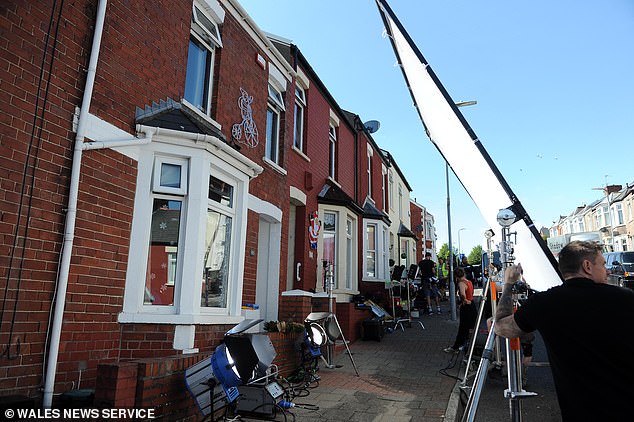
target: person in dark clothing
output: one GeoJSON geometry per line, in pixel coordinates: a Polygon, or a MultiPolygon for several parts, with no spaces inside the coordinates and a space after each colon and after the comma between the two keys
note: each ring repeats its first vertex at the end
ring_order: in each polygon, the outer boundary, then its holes
{"type": "Polygon", "coordinates": [[[559,254],[559,269],[564,279],[564,284],[530,296],[523,306],[513,313],[511,286],[521,278],[521,265],[507,267],[505,274],[505,284],[502,295],[497,305],[495,331],[500,336],[512,338],[538,330],[543,338],[547,350],[563,421],[593,421],[602,420],[619,421],[632,420],[634,413],[634,385],[630,378],[634,371],[634,291],[606,284],[608,272],[600,245],[593,242],[573,241],[564,247],[559,254]]]}
{"type": "Polygon", "coordinates": [[[437,307],[437,314],[441,312],[439,300],[440,295],[437,284],[437,279],[435,279],[436,271],[436,264],[431,258],[431,253],[426,251],[425,258],[418,263],[421,280],[421,287],[424,297],[426,298],[428,314],[433,315],[432,300],[431,302],[432,297],[435,299],[437,307]]]}
{"type": "Polygon", "coordinates": [[[465,273],[465,277],[473,283],[477,282],[476,281],[475,273],[472,265],[469,264],[468,259],[466,255],[463,255],[461,261],[460,266],[458,267],[462,268],[465,273]]]}
{"type": "Polygon", "coordinates": [[[464,271],[462,268],[458,268],[455,273],[455,277],[458,283],[458,288],[461,301],[459,326],[457,335],[453,345],[443,350],[448,353],[456,353],[465,348],[469,337],[469,330],[474,329],[477,316],[477,312],[476,307],[473,301],[474,290],[473,285],[470,280],[466,279],[464,271]]]}

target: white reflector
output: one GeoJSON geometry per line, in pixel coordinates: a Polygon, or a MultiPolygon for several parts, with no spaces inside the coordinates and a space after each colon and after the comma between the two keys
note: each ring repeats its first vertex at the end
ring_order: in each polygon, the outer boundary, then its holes
{"type": "MultiPolygon", "coordinates": [[[[480,211],[487,223],[493,228],[499,227],[496,217],[500,209],[511,207],[520,220],[511,227],[511,232],[517,232],[515,247],[516,262],[521,263],[527,280],[532,289],[543,290],[561,283],[561,279],[556,269],[556,262],[529,217],[486,151],[431,68],[397,19],[385,0],[376,0],[383,20],[412,96],[429,137],[448,163],[480,211]]],[[[503,239],[495,239],[499,242],[503,239]]]]}

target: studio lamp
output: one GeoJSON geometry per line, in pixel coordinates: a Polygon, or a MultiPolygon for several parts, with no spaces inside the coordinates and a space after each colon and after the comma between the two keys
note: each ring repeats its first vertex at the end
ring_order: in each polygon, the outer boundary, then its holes
{"type": "Polygon", "coordinates": [[[326,345],[326,334],[322,326],[321,326],[316,323],[311,323],[305,322],[304,341],[305,344],[310,353],[313,358],[321,356],[321,346],[326,345]]]}
{"type": "Polygon", "coordinates": [[[304,341],[313,358],[321,358],[328,368],[336,368],[332,361],[334,353],[334,345],[337,339],[341,337],[357,376],[359,376],[359,374],[344,336],[335,314],[331,312],[311,312],[305,319],[304,324],[305,328],[304,341]],[[328,360],[325,359],[321,352],[320,348],[325,345],[328,346],[328,360]]]}
{"type": "Polygon", "coordinates": [[[515,213],[511,210],[507,208],[506,209],[502,209],[498,212],[497,216],[497,220],[501,227],[509,227],[517,221],[517,218],[515,213]]]}
{"type": "Polygon", "coordinates": [[[216,348],[211,358],[211,364],[213,373],[218,381],[226,390],[232,387],[236,387],[242,383],[241,378],[236,366],[235,361],[227,348],[226,344],[222,344],[216,348]]]}
{"type": "Polygon", "coordinates": [[[305,328],[312,343],[320,347],[328,343],[333,343],[341,336],[341,331],[333,313],[327,312],[313,312],[308,315],[305,320],[305,328]]]}
{"type": "Polygon", "coordinates": [[[185,371],[185,380],[188,389],[205,417],[217,409],[217,400],[212,402],[211,398],[214,394],[214,389],[218,384],[224,389],[226,402],[230,403],[236,400],[239,395],[237,387],[252,382],[265,375],[267,370],[271,365],[276,355],[274,347],[268,336],[256,334],[246,333],[248,329],[260,323],[262,319],[257,320],[246,320],[235,326],[225,334],[223,341],[214,351],[210,357],[192,366],[185,371]]]}

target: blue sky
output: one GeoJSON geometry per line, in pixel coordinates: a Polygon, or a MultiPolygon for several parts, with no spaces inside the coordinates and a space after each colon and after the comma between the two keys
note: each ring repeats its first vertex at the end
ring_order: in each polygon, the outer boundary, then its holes
{"type": "MultiPolygon", "coordinates": [[[[466,119],[537,226],[549,226],[561,215],[567,215],[578,206],[600,198],[602,193],[594,188],[609,184],[633,183],[634,132],[631,127],[634,116],[634,3],[630,0],[573,0],[518,2],[492,0],[476,2],[463,0],[393,0],[388,2],[455,102],[476,99],[477,105],[461,109],[466,119]]],[[[411,196],[435,215],[439,246],[447,241],[445,166],[442,158],[425,134],[388,39],[383,36],[384,28],[374,0],[242,0],[241,4],[263,30],[289,39],[298,46],[341,107],[358,114],[365,120],[378,119],[382,127],[373,136],[379,145],[393,154],[413,190],[411,196]]],[[[482,235],[487,225],[453,174],[450,178],[453,242],[457,249],[459,229],[461,251],[468,253],[474,245],[485,244],[482,235]]]]}

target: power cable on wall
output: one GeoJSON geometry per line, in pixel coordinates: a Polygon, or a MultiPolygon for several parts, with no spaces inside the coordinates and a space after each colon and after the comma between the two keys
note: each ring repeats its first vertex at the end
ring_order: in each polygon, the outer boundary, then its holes
{"type": "Polygon", "coordinates": [[[55,0],[51,12],[48,29],[46,34],[36,96],[32,127],[24,164],[22,176],[22,183],[17,211],[17,218],[7,271],[5,289],[0,312],[0,325],[3,325],[5,313],[7,309],[9,286],[14,270],[14,259],[20,261],[17,270],[15,289],[15,295],[6,345],[0,354],[0,358],[5,356],[10,360],[16,359],[20,354],[21,342],[19,336],[15,340],[15,354],[12,354],[12,345],[24,265],[24,258],[31,214],[35,179],[35,172],[38,166],[39,154],[42,143],[42,135],[45,111],[49,93],[53,67],[58,39],[58,33],[64,4],[64,0],[61,1],[57,17],[57,22],[55,22],[55,13],[57,6],[57,0],[55,0]],[[52,30],[54,30],[47,76],[45,80],[45,70],[52,30]],[[20,237],[20,227],[22,223],[23,210],[26,206],[26,212],[24,226],[24,233],[20,237]],[[43,88],[43,96],[40,94],[43,88]]]}

